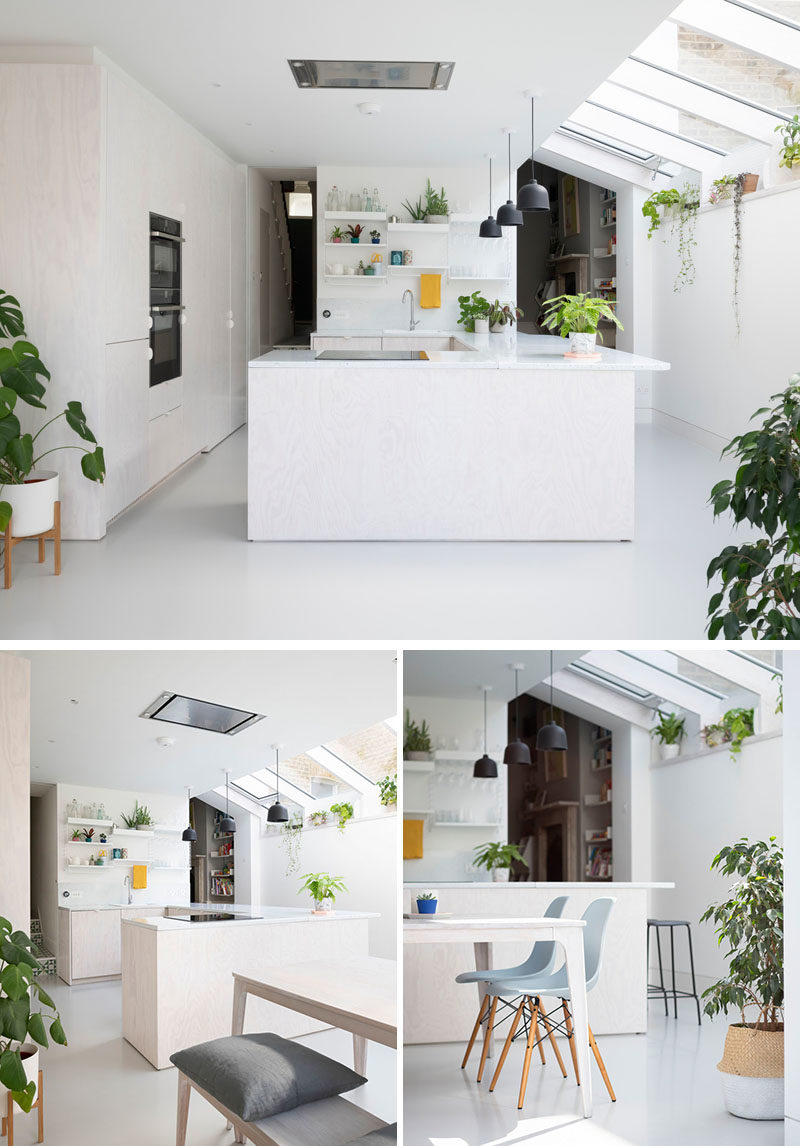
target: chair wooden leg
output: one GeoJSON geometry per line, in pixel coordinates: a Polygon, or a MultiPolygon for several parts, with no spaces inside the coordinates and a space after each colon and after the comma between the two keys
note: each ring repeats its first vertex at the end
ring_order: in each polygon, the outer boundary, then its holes
{"type": "Polygon", "coordinates": [[[189,1078],[179,1071],[178,1077],[177,1133],[176,1138],[176,1146],[185,1146],[191,1088],[189,1078]]]}
{"type": "Polygon", "coordinates": [[[61,508],[60,501],[56,501],[54,505],[54,575],[59,576],[61,573],[61,508]]]}
{"type": "Polygon", "coordinates": [[[590,1027],[588,1027],[588,1034],[590,1047],[593,1053],[599,1069],[612,1102],[616,1102],[616,1096],[612,1086],[603,1060],[590,1027]]]}
{"type": "Polygon", "coordinates": [[[571,1015],[568,1008],[566,1000],[562,1000],[562,1006],[571,1054],[577,1085],[580,1085],[580,1075],[574,1038],[571,1015]]]}
{"type": "Polygon", "coordinates": [[[38,1143],[44,1142],[44,1109],[43,1086],[43,1073],[41,1068],[38,1073],[37,1105],[38,1111],[38,1143]]]}
{"type": "Polygon", "coordinates": [[[493,1091],[497,1083],[518,1026],[523,1014],[525,1006],[525,997],[523,997],[517,1010],[513,1020],[509,1031],[497,1066],[488,1091],[493,1091]]]}
{"type": "Polygon", "coordinates": [[[45,560],[46,553],[45,542],[44,538],[40,537],[38,541],[38,562],[42,564],[45,560]]]}
{"type": "Polygon", "coordinates": [[[480,1005],[477,1018],[461,1065],[461,1069],[465,1069],[479,1030],[483,1016],[489,1004],[489,997],[486,993],[482,999],[480,1005]]]}
{"type": "Polygon", "coordinates": [[[536,1041],[540,1055],[542,1065],[546,1064],[543,1039],[540,1035],[538,1023],[538,1013],[539,1011],[538,1004],[531,1004],[529,999],[529,1006],[531,1010],[533,1026],[534,1025],[536,1041]]]}
{"type": "MultiPolygon", "coordinates": [[[[531,1022],[529,1025],[527,1042],[524,1061],[518,1103],[518,1109],[522,1110],[526,1091],[528,1076],[534,1041],[536,1037],[535,1029],[535,1022],[531,1022]]],[[[530,1007],[530,1003],[526,996],[526,1001],[530,1007]]]]}
{"type": "Polygon", "coordinates": [[[542,1009],[540,1014],[548,1036],[563,1076],[565,1079],[567,1076],[567,1072],[561,1055],[550,1023],[546,1013],[542,1009]]]}
{"type": "Polygon", "coordinates": [[[499,996],[493,996],[485,1033],[483,1046],[477,1078],[477,1082],[481,1082],[492,1034],[494,1018],[498,1002],[499,996]]]}

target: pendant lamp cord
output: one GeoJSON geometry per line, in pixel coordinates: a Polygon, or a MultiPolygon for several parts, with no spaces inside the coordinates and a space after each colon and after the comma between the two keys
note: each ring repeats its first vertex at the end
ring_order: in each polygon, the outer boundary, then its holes
{"type": "Polygon", "coordinates": [[[551,712],[551,720],[554,721],[554,710],[553,699],[554,695],[553,676],[553,651],[551,648],[550,653],[550,683],[551,705],[550,704],[551,712]]]}
{"type": "Polygon", "coordinates": [[[229,773],[230,772],[226,771],[226,817],[230,816],[229,815],[229,789],[228,787],[229,783],[229,773]]]}
{"type": "Polygon", "coordinates": [[[279,803],[280,802],[279,795],[280,797],[279,788],[279,749],[276,748],[276,802],[279,803]]]}
{"type": "Polygon", "coordinates": [[[532,181],[535,181],[534,164],[534,152],[535,148],[534,141],[534,129],[535,101],[533,96],[531,99],[531,154],[532,176],[532,181]]]}
{"type": "Polygon", "coordinates": [[[509,130],[508,137],[508,194],[509,202],[511,199],[511,133],[509,130]]]}
{"type": "Polygon", "coordinates": [[[517,739],[520,739],[519,732],[518,707],[518,698],[519,694],[518,687],[518,671],[515,667],[515,730],[517,739]]]}
{"type": "Polygon", "coordinates": [[[488,746],[487,723],[487,714],[488,692],[484,687],[484,755],[488,755],[488,746]]]}
{"type": "Polygon", "coordinates": [[[489,215],[491,218],[492,212],[492,159],[490,155],[489,160],[489,215]]]}

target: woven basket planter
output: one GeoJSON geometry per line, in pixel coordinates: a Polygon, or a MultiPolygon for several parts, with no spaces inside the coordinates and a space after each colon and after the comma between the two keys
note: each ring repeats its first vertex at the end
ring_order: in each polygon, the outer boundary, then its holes
{"type": "Polygon", "coordinates": [[[730,1113],[738,1117],[757,1120],[771,1120],[784,1118],[784,1054],[783,1023],[769,1030],[757,1029],[751,1024],[729,1025],[722,1059],[717,1067],[721,1074],[725,1106],[730,1113]]]}

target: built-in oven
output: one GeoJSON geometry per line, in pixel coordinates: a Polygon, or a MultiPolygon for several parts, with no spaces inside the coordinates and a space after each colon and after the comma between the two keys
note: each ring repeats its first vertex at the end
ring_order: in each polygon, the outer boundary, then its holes
{"type": "Polygon", "coordinates": [[[150,371],[150,387],[181,376],[183,307],[181,294],[182,282],[182,238],[180,221],[151,213],[150,218],[150,316],[151,320],[150,341],[151,354],[150,371]]]}

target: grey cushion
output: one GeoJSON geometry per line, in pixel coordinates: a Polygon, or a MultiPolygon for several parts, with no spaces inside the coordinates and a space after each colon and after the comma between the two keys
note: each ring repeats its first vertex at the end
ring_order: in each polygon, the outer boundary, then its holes
{"type": "Polygon", "coordinates": [[[397,1123],[379,1128],[348,1143],[344,1146],[352,1146],[364,1144],[370,1146],[395,1146],[397,1139],[397,1123]]]}
{"type": "Polygon", "coordinates": [[[171,1062],[201,1088],[246,1122],[253,1122],[307,1103],[342,1094],[364,1084],[367,1080],[347,1067],[301,1044],[270,1033],[224,1037],[184,1049],[170,1056],[171,1062]]]}

